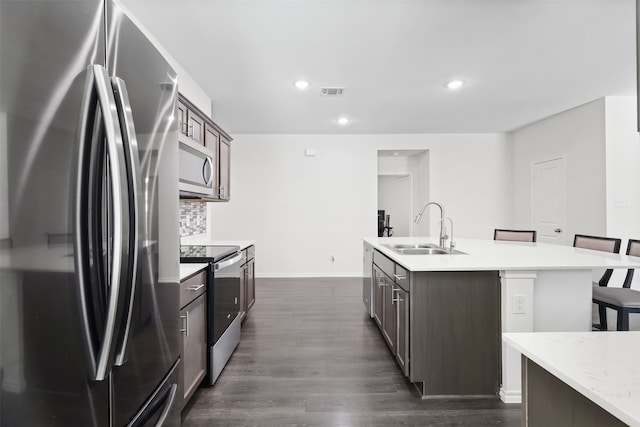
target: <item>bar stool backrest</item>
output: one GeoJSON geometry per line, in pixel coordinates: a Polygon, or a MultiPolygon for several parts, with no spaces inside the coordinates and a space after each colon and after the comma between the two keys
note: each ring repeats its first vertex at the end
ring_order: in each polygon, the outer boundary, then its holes
{"type": "Polygon", "coordinates": [[[536,242],[537,234],[536,230],[520,230],[498,229],[494,229],[494,240],[507,241],[536,242]]]}
{"type": "MultiPolygon", "coordinates": [[[[617,238],[613,238],[578,234],[575,233],[573,247],[612,253],[619,253],[621,243],[621,239],[617,238]]],[[[609,280],[613,271],[612,269],[607,269],[601,278],[598,282],[598,286],[607,286],[609,280]]]]}

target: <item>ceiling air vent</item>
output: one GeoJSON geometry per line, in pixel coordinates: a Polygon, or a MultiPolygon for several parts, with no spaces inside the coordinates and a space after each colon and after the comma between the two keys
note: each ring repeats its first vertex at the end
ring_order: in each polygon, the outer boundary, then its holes
{"type": "Polygon", "coordinates": [[[345,88],[341,87],[324,87],[322,88],[321,89],[321,95],[324,96],[342,96],[345,88]]]}

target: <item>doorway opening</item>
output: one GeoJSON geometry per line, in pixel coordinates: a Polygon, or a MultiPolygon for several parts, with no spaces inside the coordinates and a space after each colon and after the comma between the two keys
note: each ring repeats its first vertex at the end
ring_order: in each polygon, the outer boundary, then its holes
{"type": "Polygon", "coordinates": [[[416,225],[413,220],[419,207],[429,199],[429,152],[425,150],[378,150],[378,237],[392,236],[403,237],[429,234],[429,220],[425,220],[416,225]]]}

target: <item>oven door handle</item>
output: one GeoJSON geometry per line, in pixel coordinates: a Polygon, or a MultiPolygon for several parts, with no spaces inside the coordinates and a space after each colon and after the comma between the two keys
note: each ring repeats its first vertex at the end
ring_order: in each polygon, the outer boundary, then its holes
{"type": "Polygon", "coordinates": [[[227,259],[213,264],[213,270],[216,271],[226,268],[238,262],[243,259],[243,256],[241,252],[238,252],[233,258],[227,259]]]}

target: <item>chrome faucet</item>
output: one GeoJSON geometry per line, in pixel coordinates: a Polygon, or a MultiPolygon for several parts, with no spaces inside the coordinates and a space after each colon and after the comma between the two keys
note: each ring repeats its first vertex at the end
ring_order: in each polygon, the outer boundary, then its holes
{"type": "MultiPolygon", "coordinates": [[[[450,227],[449,243],[449,251],[452,252],[455,246],[455,243],[453,239],[453,222],[451,218],[449,217],[444,217],[442,221],[449,220],[451,228],[450,227]]],[[[445,229],[445,233],[446,235],[446,231],[445,229]]],[[[442,228],[442,223],[441,226],[442,228]]]]}
{"type": "MultiPolygon", "coordinates": [[[[426,203],[422,208],[419,213],[416,217],[414,221],[417,225],[420,221],[422,216],[423,216],[424,212],[429,205],[437,205],[440,209],[440,227],[439,246],[444,249],[448,236],[446,235],[446,231],[444,225],[444,220],[445,218],[443,205],[435,201],[431,201],[426,203]]],[[[450,222],[452,220],[449,218],[450,222]]]]}

